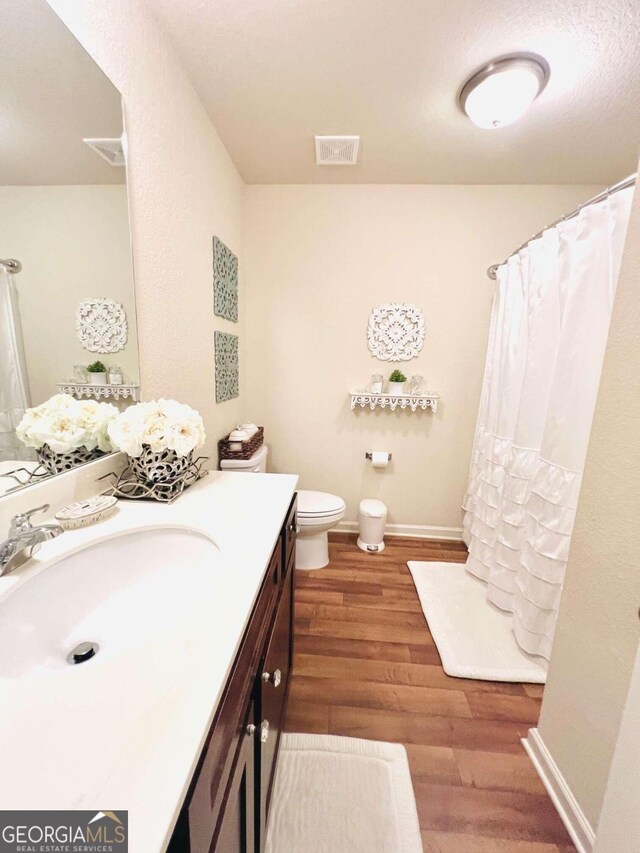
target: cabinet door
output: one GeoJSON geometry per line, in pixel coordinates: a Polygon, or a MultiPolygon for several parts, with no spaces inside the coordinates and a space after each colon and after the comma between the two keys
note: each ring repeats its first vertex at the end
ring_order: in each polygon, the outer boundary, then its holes
{"type": "Polygon", "coordinates": [[[254,723],[254,706],[252,702],[245,720],[245,734],[238,747],[236,763],[225,798],[221,823],[209,853],[256,853],[255,823],[256,819],[255,796],[256,792],[255,779],[255,740],[257,733],[254,723]]]}
{"type": "Polygon", "coordinates": [[[260,740],[259,787],[259,823],[260,849],[264,849],[264,839],[269,800],[272,785],[280,733],[284,718],[285,706],[291,669],[291,623],[293,583],[294,573],[292,570],[287,577],[277,611],[272,636],[267,648],[261,679],[260,723],[258,735],[260,740]]]}
{"type": "Polygon", "coordinates": [[[297,533],[297,494],[293,499],[288,512],[282,531],[283,556],[282,563],[282,568],[285,572],[289,564],[293,563],[297,533]]]}

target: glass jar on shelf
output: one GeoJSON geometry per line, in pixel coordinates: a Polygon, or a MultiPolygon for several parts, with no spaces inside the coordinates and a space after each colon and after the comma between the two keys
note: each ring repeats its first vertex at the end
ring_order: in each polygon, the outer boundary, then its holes
{"type": "Polygon", "coordinates": [[[109,384],[114,385],[123,385],[123,373],[121,367],[114,365],[109,368],[108,379],[109,384]]]}
{"type": "Polygon", "coordinates": [[[423,394],[424,382],[424,378],[420,375],[413,375],[410,380],[409,393],[415,396],[419,396],[423,394]]]}
{"type": "Polygon", "coordinates": [[[73,366],[73,382],[76,384],[87,384],[88,380],[88,373],[86,367],[78,364],[73,366]]]}
{"type": "Polygon", "coordinates": [[[383,387],[383,376],[380,374],[374,374],[371,376],[370,389],[370,393],[375,394],[381,394],[383,387]]]}

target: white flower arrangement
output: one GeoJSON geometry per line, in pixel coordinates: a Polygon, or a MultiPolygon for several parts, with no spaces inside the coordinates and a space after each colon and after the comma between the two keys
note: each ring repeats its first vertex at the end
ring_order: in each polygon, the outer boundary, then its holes
{"type": "Polygon", "coordinates": [[[46,444],[54,453],[64,454],[82,448],[91,451],[97,449],[105,453],[111,451],[112,447],[108,434],[108,425],[118,416],[118,409],[113,405],[92,400],[78,400],[67,394],[56,394],[42,404],[26,411],[16,430],[17,437],[28,447],[39,450],[46,444]]]}
{"type": "Polygon", "coordinates": [[[113,421],[109,424],[108,433],[114,447],[134,458],[140,457],[146,445],[155,453],[171,449],[180,457],[185,457],[195,449],[203,445],[206,437],[202,418],[198,412],[187,405],[179,403],[174,400],[161,399],[157,401],[144,402],[128,407],[113,421]]]}

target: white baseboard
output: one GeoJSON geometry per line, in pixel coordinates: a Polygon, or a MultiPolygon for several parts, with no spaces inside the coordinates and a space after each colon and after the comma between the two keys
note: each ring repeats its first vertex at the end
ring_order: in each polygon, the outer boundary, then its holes
{"type": "Polygon", "coordinates": [[[595,832],[584,814],[541,737],[537,728],[531,728],[522,743],[545,787],[555,807],[579,853],[592,853],[595,841],[595,832]]]}
{"type": "MultiPolygon", "coordinates": [[[[462,541],[462,528],[419,525],[387,524],[385,530],[385,535],[417,538],[462,541]]],[[[339,532],[346,532],[353,533],[358,532],[359,526],[357,521],[342,520],[334,529],[339,532]]]]}

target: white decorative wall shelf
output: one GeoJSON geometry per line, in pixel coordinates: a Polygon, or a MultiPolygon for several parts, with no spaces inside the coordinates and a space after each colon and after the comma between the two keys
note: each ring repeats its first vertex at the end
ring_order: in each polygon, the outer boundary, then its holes
{"type": "Polygon", "coordinates": [[[435,413],[437,409],[437,405],[439,398],[439,394],[409,395],[374,394],[354,391],[350,393],[352,411],[358,407],[374,409],[378,407],[387,408],[394,412],[397,408],[404,409],[409,409],[414,412],[420,409],[425,410],[430,409],[435,413]]]}
{"type": "Polygon", "coordinates": [[[128,384],[112,385],[108,384],[100,385],[94,385],[87,383],[58,383],[57,385],[59,392],[68,394],[78,399],[86,398],[99,400],[104,399],[120,399],[124,400],[129,399],[133,402],[139,401],[139,385],[135,384],[128,384]]]}
{"type": "Polygon", "coordinates": [[[372,355],[380,360],[396,362],[412,360],[423,348],[425,333],[425,322],[421,309],[409,303],[387,303],[373,309],[369,318],[367,332],[368,347],[372,355]]]}
{"type": "Polygon", "coordinates": [[[79,304],[76,313],[76,332],[81,345],[90,352],[103,353],[117,353],[126,347],[128,331],[126,314],[123,305],[109,298],[88,298],[79,304]]]}

